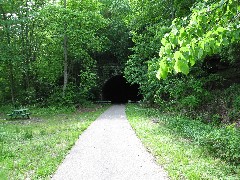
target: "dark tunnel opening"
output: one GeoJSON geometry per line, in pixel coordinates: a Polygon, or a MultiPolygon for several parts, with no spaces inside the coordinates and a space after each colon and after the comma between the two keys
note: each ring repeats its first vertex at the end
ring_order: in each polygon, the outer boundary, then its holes
{"type": "Polygon", "coordinates": [[[136,84],[132,85],[127,82],[125,78],[121,75],[116,75],[118,76],[115,76],[110,79],[104,84],[102,92],[103,94],[103,100],[107,101],[111,101],[113,103],[126,103],[130,100],[131,101],[138,101],[142,99],[142,97],[139,93],[139,85],[136,84]]]}

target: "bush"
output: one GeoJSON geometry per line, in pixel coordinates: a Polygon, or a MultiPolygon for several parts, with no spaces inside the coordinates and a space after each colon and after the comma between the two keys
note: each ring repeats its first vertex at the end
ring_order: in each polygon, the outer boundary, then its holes
{"type": "MultiPolygon", "coordinates": [[[[165,113],[155,108],[142,108],[137,108],[131,110],[139,111],[156,122],[159,122],[160,126],[163,126],[169,129],[170,132],[177,135],[182,137],[195,144],[205,147],[208,153],[217,158],[220,158],[231,163],[235,165],[240,165],[240,148],[239,144],[240,140],[240,130],[236,126],[236,124],[217,126],[213,123],[209,124],[204,123],[198,120],[193,120],[180,115],[176,116],[176,115],[173,116],[165,113]]],[[[219,118],[219,114],[215,114],[216,122],[219,118]]]]}
{"type": "Polygon", "coordinates": [[[239,129],[236,128],[234,124],[232,125],[230,125],[223,128],[218,129],[214,129],[208,134],[206,136],[201,143],[204,145],[206,145],[211,152],[217,156],[222,158],[223,159],[231,162],[237,165],[238,164],[240,163],[240,148],[239,144],[240,140],[240,133],[239,129]]]}
{"type": "MultiPolygon", "coordinates": [[[[240,163],[240,148],[239,144],[240,140],[240,131],[235,124],[224,126],[215,126],[215,124],[206,124],[200,121],[196,120],[189,119],[185,117],[178,116],[173,118],[174,117],[167,115],[162,114],[164,113],[159,113],[159,110],[151,108],[146,108],[148,109],[144,109],[144,113],[149,117],[154,117],[154,120],[158,116],[158,122],[162,121],[164,125],[177,134],[189,140],[198,145],[205,146],[207,151],[216,157],[219,157],[224,160],[236,165],[240,163]]],[[[219,115],[216,114],[214,118],[217,120],[219,119],[219,115]]]]}
{"type": "Polygon", "coordinates": [[[67,87],[65,92],[65,96],[63,98],[63,93],[62,88],[58,87],[56,87],[53,94],[49,97],[48,102],[49,104],[54,105],[63,106],[67,106],[77,104],[80,102],[85,101],[84,97],[82,96],[81,91],[78,87],[71,83],[69,83],[67,87]]]}
{"type": "Polygon", "coordinates": [[[183,107],[187,107],[191,109],[198,107],[199,103],[199,99],[195,96],[193,95],[189,95],[191,96],[187,96],[181,99],[181,102],[180,102],[183,107]]]}

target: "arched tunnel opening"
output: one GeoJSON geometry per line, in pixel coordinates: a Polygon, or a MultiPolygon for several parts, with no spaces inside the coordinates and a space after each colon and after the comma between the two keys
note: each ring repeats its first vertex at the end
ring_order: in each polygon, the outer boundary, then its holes
{"type": "Polygon", "coordinates": [[[108,80],[104,85],[102,91],[103,96],[103,100],[107,101],[111,101],[113,103],[127,103],[129,100],[135,102],[133,101],[138,101],[142,99],[142,95],[139,94],[139,85],[136,84],[132,85],[127,82],[125,78],[121,75],[117,75],[108,80]]]}

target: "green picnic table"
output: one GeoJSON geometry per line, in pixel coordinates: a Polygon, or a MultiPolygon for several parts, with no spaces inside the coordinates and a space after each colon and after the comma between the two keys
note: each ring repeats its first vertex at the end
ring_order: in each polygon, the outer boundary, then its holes
{"type": "Polygon", "coordinates": [[[12,113],[8,114],[6,114],[12,118],[10,119],[15,118],[25,118],[25,117],[29,119],[31,117],[29,116],[30,114],[28,111],[30,110],[26,109],[16,109],[18,110],[13,110],[12,113]]]}

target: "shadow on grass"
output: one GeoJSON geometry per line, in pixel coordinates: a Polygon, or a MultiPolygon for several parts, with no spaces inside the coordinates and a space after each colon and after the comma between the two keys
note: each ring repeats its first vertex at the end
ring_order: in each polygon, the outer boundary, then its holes
{"type": "Polygon", "coordinates": [[[206,124],[198,120],[194,120],[183,117],[174,117],[166,115],[160,115],[160,112],[156,114],[159,121],[158,123],[164,123],[165,128],[166,127],[178,136],[185,138],[189,140],[193,143],[201,146],[205,148],[209,154],[214,157],[219,158],[230,163],[234,165],[240,165],[240,148],[239,144],[240,140],[240,132],[238,128],[236,128],[234,124],[230,125],[216,126],[210,124],[206,124]]]}

